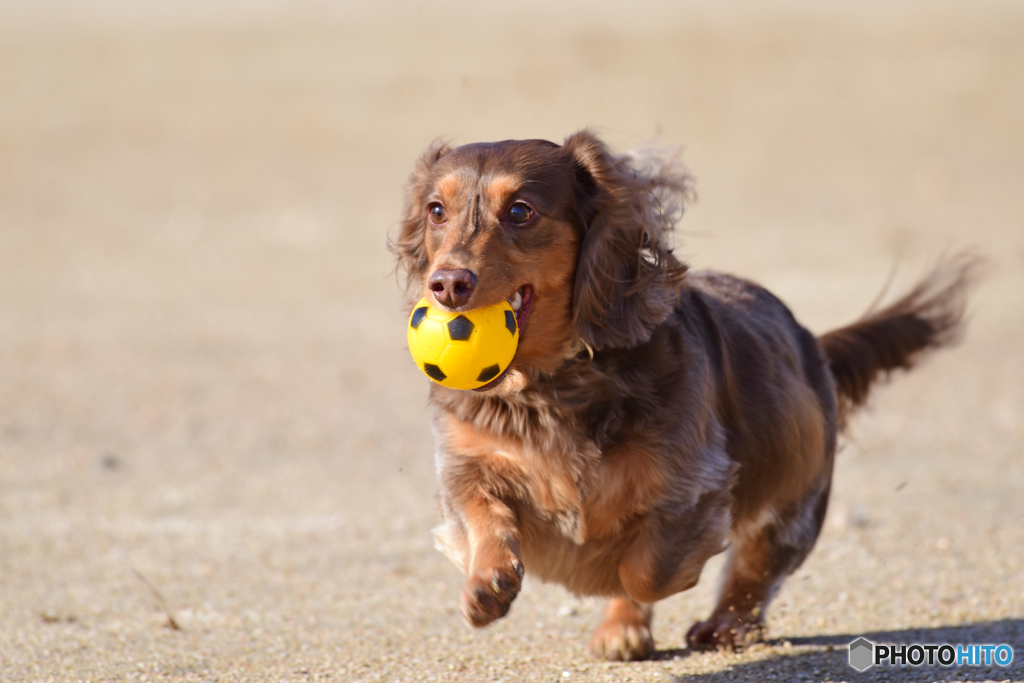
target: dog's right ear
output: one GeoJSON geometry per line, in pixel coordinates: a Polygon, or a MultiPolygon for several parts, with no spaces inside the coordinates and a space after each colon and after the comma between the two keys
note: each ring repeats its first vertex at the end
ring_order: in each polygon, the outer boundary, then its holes
{"type": "Polygon", "coordinates": [[[669,150],[653,150],[646,156],[638,154],[615,155],[590,131],[584,130],[567,138],[563,145],[576,169],[575,188],[577,209],[583,235],[579,251],[573,297],[573,323],[579,338],[594,350],[613,347],[631,347],[646,342],[655,328],[671,313],[677,298],[677,289],[686,271],[686,266],[675,258],[668,244],[668,236],[692,193],[690,176],[669,150]]]}
{"type": "Polygon", "coordinates": [[[450,145],[440,139],[434,141],[418,159],[407,183],[402,217],[397,237],[388,239],[388,248],[397,257],[397,269],[406,271],[406,293],[412,295],[420,288],[429,266],[425,245],[426,223],[426,212],[425,207],[426,197],[431,188],[431,172],[436,163],[451,151],[450,145]]]}

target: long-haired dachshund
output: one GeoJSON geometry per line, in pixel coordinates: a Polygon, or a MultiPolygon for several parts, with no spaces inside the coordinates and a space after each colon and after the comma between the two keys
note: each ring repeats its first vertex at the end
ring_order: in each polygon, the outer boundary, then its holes
{"type": "Polygon", "coordinates": [[[593,133],[584,130],[558,144],[535,140],[430,147],[420,158],[409,182],[403,218],[390,246],[407,274],[410,299],[428,296],[444,307],[461,311],[509,300],[515,310],[522,338],[510,369],[478,391],[457,391],[434,385],[431,392],[442,524],[434,531],[438,548],[467,574],[459,602],[465,621],[478,628],[506,615],[526,572],[582,595],[609,597],[605,614],[589,645],[595,655],[610,659],[641,659],[655,652],[650,629],[653,603],[694,586],[708,558],[729,549],[717,605],[686,634],[690,648],[739,647],[762,636],[766,608],[784,579],[803,562],[816,541],[825,515],[838,433],[879,375],[912,365],[922,352],[953,342],[960,330],[968,290],[979,260],[967,254],[945,260],[902,299],[843,328],[815,338],[776,297],[752,282],[714,272],[691,272],[672,253],[666,239],[692,193],[689,175],[666,153],[614,155],[593,133]]]}

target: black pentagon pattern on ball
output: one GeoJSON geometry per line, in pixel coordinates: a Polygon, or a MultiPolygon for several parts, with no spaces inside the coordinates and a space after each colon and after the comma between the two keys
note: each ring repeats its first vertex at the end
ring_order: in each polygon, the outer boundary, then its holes
{"type": "Polygon", "coordinates": [[[423,368],[424,372],[432,379],[438,382],[442,382],[447,379],[447,375],[437,365],[429,363],[424,363],[423,368]]]}
{"type": "Polygon", "coordinates": [[[517,324],[515,314],[511,311],[506,310],[505,315],[506,327],[513,336],[516,334],[517,328],[517,324]]]}
{"type": "Polygon", "coordinates": [[[428,313],[428,306],[423,306],[416,309],[413,313],[410,322],[410,326],[416,330],[428,313]]]}
{"type": "Polygon", "coordinates": [[[501,367],[497,364],[490,366],[483,369],[477,379],[480,382],[487,382],[495,378],[501,371],[501,367]]]}
{"type": "Polygon", "coordinates": [[[466,341],[470,339],[474,328],[474,324],[469,319],[462,315],[460,315],[447,323],[448,330],[451,340],[456,341],[466,341]]]}

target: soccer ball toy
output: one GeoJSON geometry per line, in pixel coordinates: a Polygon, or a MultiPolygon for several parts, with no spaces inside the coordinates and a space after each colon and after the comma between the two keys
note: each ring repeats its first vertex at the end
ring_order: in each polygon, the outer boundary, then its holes
{"type": "Polygon", "coordinates": [[[424,297],[415,306],[410,317],[407,335],[410,352],[418,367],[434,381],[446,387],[465,390],[479,388],[499,376],[510,364],[518,347],[519,335],[515,314],[510,304],[504,300],[495,305],[471,310],[461,313],[432,306],[424,297]]]}

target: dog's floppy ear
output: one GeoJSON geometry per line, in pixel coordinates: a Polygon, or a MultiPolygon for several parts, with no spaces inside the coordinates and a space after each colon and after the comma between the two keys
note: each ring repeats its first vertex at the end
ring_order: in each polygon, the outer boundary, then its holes
{"type": "Polygon", "coordinates": [[[672,255],[667,239],[692,192],[690,177],[675,159],[677,155],[654,149],[639,153],[616,156],[590,131],[584,130],[566,139],[562,147],[571,157],[576,169],[575,189],[577,210],[583,231],[574,285],[573,324],[580,338],[593,349],[633,346],[647,341],[653,331],[670,313],[677,299],[677,289],[687,268],[672,255]]]}
{"type": "Polygon", "coordinates": [[[398,236],[388,240],[388,248],[396,256],[398,269],[406,271],[406,293],[413,296],[422,283],[429,265],[425,246],[426,216],[424,203],[427,194],[430,190],[430,173],[436,163],[451,151],[450,145],[441,140],[435,140],[421,155],[415,165],[407,184],[403,212],[398,236]]]}

